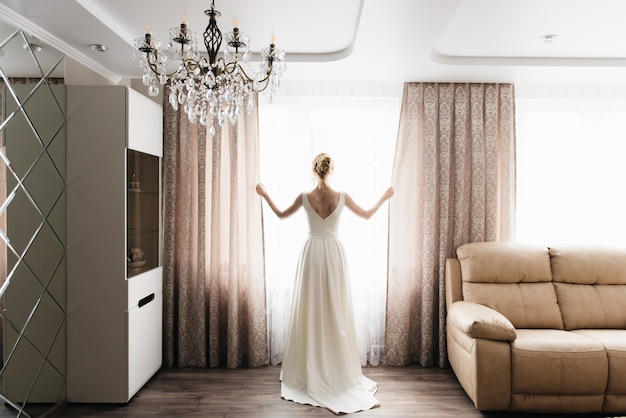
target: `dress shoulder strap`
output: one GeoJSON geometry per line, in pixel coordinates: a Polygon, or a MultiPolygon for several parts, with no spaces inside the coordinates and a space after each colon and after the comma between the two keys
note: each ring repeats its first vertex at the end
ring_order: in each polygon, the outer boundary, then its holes
{"type": "Polygon", "coordinates": [[[308,199],[307,193],[308,192],[304,191],[302,193],[302,204],[306,211],[312,210],[312,208],[308,199]]]}

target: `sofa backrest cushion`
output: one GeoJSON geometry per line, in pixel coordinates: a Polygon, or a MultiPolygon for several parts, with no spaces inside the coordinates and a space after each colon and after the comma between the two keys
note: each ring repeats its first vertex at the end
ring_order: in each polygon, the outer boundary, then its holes
{"type": "Polygon", "coordinates": [[[549,282],[537,283],[510,283],[506,284],[492,283],[474,283],[468,282],[463,284],[464,300],[481,304],[489,307],[501,313],[512,323],[515,328],[538,328],[563,329],[562,318],[558,308],[557,298],[553,284],[549,282]]]}
{"type": "Polygon", "coordinates": [[[566,248],[553,248],[549,250],[558,303],[560,307],[565,329],[598,328],[611,328],[626,329],[626,251],[611,249],[564,247],[566,248]]]}
{"type": "Polygon", "coordinates": [[[550,267],[550,256],[546,247],[534,246],[508,242],[482,242],[462,245],[457,250],[457,256],[460,262],[464,282],[472,282],[483,283],[487,282],[500,283],[518,283],[549,282],[553,279],[550,267]]]}
{"type": "Polygon", "coordinates": [[[616,249],[584,248],[565,247],[559,248],[552,247],[549,250],[552,274],[554,281],[559,282],[577,284],[603,284],[610,285],[617,284],[626,285],[626,251],[621,251],[616,249]]]}
{"type": "Polygon", "coordinates": [[[517,328],[544,328],[563,329],[563,324],[554,287],[551,281],[550,258],[547,248],[516,243],[494,242],[465,244],[457,249],[457,256],[460,263],[463,282],[463,299],[490,307],[501,313],[517,328]]]}

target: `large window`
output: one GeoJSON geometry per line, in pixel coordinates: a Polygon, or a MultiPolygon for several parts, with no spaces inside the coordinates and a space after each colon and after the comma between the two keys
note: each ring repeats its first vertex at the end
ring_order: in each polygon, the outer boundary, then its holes
{"type": "Polygon", "coordinates": [[[517,116],[517,240],[545,245],[574,244],[610,246],[625,246],[626,240],[626,195],[623,188],[626,177],[626,165],[624,159],[626,148],[626,100],[554,100],[518,99],[516,104],[517,116]]]}
{"type": "MultiPolygon", "coordinates": [[[[330,181],[333,188],[348,192],[356,202],[365,207],[371,207],[390,184],[397,131],[400,101],[399,97],[388,98],[286,97],[276,97],[274,104],[268,105],[260,100],[259,111],[261,180],[278,206],[284,209],[291,204],[299,193],[313,189],[315,185],[311,164],[314,156],[321,152],[328,152],[335,159],[335,171],[330,181]]],[[[381,360],[384,338],[387,254],[387,236],[388,214],[386,205],[367,222],[346,209],[342,217],[340,236],[347,253],[362,364],[377,364],[381,360]]],[[[281,362],[289,316],[292,288],[297,261],[307,232],[306,220],[303,211],[281,221],[264,205],[265,250],[271,358],[274,365],[281,362]]]]}

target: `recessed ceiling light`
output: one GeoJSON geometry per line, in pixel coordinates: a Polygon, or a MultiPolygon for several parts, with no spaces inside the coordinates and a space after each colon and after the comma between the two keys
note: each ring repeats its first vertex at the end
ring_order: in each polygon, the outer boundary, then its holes
{"type": "Polygon", "coordinates": [[[103,44],[91,44],[90,46],[93,51],[95,51],[103,53],[108,51],[108,46],[103,44]]]}
{"type": "Polygon", "coordinates": [[[24,43],[22,46],[24,50],[26,50],[30,49],[34,52],[36,53],[41,51],[42,49],[41,45],[33,43],[24,43]]]}
{"type": "Polygon", "coordinates": [[[558,37],[556,34],[548,34],[540,37],[540,38],[543,42],[548,44],[550,43],[554,43],[558,37]]]}

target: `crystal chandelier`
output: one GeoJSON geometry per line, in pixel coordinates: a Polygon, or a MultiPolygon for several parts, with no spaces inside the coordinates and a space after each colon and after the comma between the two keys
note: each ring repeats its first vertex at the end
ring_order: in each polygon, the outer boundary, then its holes
{"type": "MultiPolygon", "coordinates": [[[[167,49],[170,57],[160,49],[162,43],[152,37],[148,24],[145,36],[135,39],[133,58],[138,61],[143,70],[143,84],[147,86],[149,96],[159,95],[159,85],[170,84],[170,92],[168,100],[174,110],[182,108],[191,123],[199,122],[206,126],[215,116],[220,126],[228,119],[234,126],[245,107],[249,113],[254,109],[256,93],[268,89],[268,102],[272,102],[274,93],[279,84],[282,73],[285,69],[284,51],[275,47],[273,34],[270,46],[261,50],[262,61],[258,73],[252,75],[240,62],[247,62],[251,56],[248,36],[240,32],[235,18],[233,30],[225,34],[226,49],[221,57],[217,58],[222,42],[222,34],[217,25],[216,18],[220,16],[220,12],[215,10],[213,0],[210,8],[204,12],[210,19],[203,36],[208,59],[199,52],[197,46],[198,34],[187,28],[185,14],[181,26],[170,29],[170,37],[167,49]],[[167,73],[168,59],[179,61],[178,69],[167,73]]],[[[211,134],[215,134],[215,127],[211,124],[211,134]]]]}

